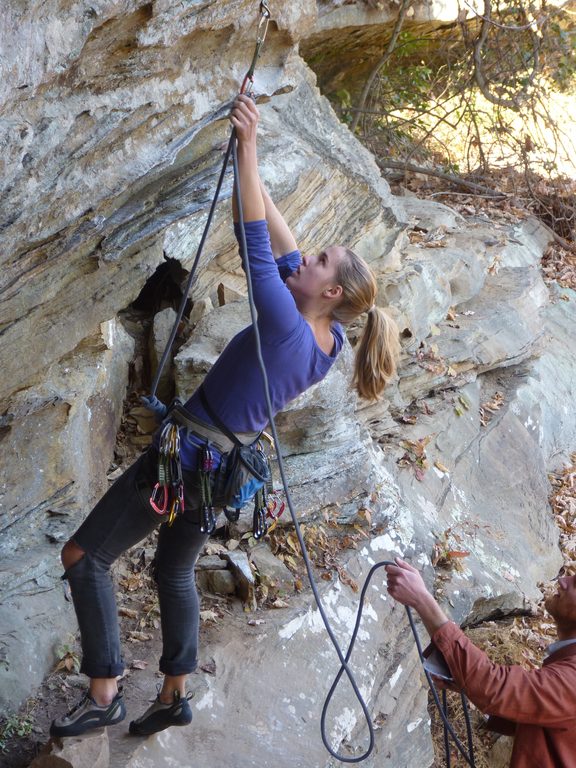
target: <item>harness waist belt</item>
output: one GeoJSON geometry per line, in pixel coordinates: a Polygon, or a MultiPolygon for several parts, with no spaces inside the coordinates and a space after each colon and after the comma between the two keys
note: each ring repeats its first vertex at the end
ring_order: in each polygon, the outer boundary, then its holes
{"type": "MultiPolygon", "coordinates": [[[[191,414],[180,403],[176,403],[171,406],[166,418],[170,421],[174,422],[186,428],[186,430],[201,439],[209,441],[212,444],[222,453],[229,453],[234,447],[234,443],[216,427],[206,423],[191,414]]],[[[260,432],[234,433],[239,441],[245,445],[250,445],[260,436],[260,432]]]]}

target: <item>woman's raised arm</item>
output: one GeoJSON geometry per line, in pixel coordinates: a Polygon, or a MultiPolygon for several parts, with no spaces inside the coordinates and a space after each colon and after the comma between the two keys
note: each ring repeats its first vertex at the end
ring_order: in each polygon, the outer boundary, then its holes
{"type": "MultiPolygon", "coordinates": [[[[249,96],[241,94],[236,99],[229,119],[236,130],[238,166],[243,217],[244,222],[265,220],[265,207],[260,185],[257,162],[257,154],[256,143],[259,114],[255,104],[249,96]]],[[[236,196],[236,187],[234,186],[232,203],[234,222],[239,221],[239,214],[236,196]]]]}
{"type": "Polygon", "coordinates": [[[265,207],[265,213],[268,226],[273,254],[276,259],[284,255],[297,250],[298,248],[296,241],[289,227],[264,186],[261,181],[261,191],[265,207]]]}

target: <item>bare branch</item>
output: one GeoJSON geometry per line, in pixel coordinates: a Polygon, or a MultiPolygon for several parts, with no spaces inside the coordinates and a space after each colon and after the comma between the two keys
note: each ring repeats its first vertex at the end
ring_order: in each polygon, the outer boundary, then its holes
{"type": "Polygon", "coordinates": [[[529,88],[532,84],[539,69],[539,39],[530,24],[528,28],[531,34],[533,49],[533,66],[527,81],[513,98],[505,98],[493,94],[484,72],[484,65],[482,59],[482,54],[492,24],[491,15],[491,0],[484,0],[484,14],[481,18],[482,22],[479,35],[474,46],[473,56],[476,82],[480,90],[487,100],[496,105],[517,111],[521,102],[526,100],[529,88]]]}
{"type": "Polygon", "coordinates": [[[489,16],[485,16],[477,12],[471,4],[465,0],[464,2],[476,17],[485,21],[497,28],[508,31],[524,31],[536,27],[537,29],[539,24],[544,24],[549,19],[548,15],[538,19],[534,19],[528,23],[520,26],[510,25],[506,25],[496,22],[489,16]]]}
{"type": "Polygon", "coordinates": [[[386,63],[392,55],[398,37],[402,28],[406,14],[411,4],[412,0],[402,0],[394,28],[391,36],[383,55],[368,77],[361,94],[357,112],[351,124],[350,129],[353,133],[356,131],[361,114],[364,109],[366,102],[374,81],[381,69],[386,63]]]}
{"type": "Polygon", "coordinates": [[[379,167],[383,170],[390,169],[394,169],[427,175],[442,179],[454,184],[489,196],[495,198],[505,198],[509,196],[506,193],[500,192],[479,184],[465,180],[460,177],[433,169],[400,161],[386,160],[381,160],[377,158],[376,160],[379,167]]]}

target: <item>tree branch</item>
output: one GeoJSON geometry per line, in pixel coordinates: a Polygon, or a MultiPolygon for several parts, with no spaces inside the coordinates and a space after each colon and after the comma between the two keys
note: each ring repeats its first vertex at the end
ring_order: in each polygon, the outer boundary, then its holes
{"type": "Polygon", "coordinates": [[[350,129],[353,133],[355,132],[374,81],[382,67],[384,66],[393,53],[396,42],[402,28],[406,14],[411,4],[412,0],[402,0],[402,1],[391,37],[383,55],[368,77],[361,94],[358,109],[351,124],[350,129]]]}
{"type": "Polygon", "coordinates": [[[423,174],[445,180],[453,184],[496,198],[505,198],[509,196],[505,193],[496,191],[482,185],[465,180],[457,176],[425,167],[415,165],[401,161],[385,160],[376,159],[378,165],[382,170],[391,169],[395,169],[423,174]]]}

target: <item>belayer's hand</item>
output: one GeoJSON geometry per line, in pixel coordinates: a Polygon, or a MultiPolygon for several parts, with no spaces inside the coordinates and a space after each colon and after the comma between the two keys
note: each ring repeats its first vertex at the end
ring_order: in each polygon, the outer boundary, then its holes
{"type": "Polygon", "coordinates": [[[168,410],[167,406],[163,403],[155,396],[142,396],[140,398],[145,407],[152,412],[158,422],[162,421],[166,415],[168,410]]]}
{"type": "Polygon", "coordinates": [[[399,558],[395,558],[395,565],[390,565],[386,566],[387,578],[387,588],[389,593],[394,599],[403,604],[417,609],[419,604],[424,599],[430,596],[419,571],[408,563],[399,558]]]}

